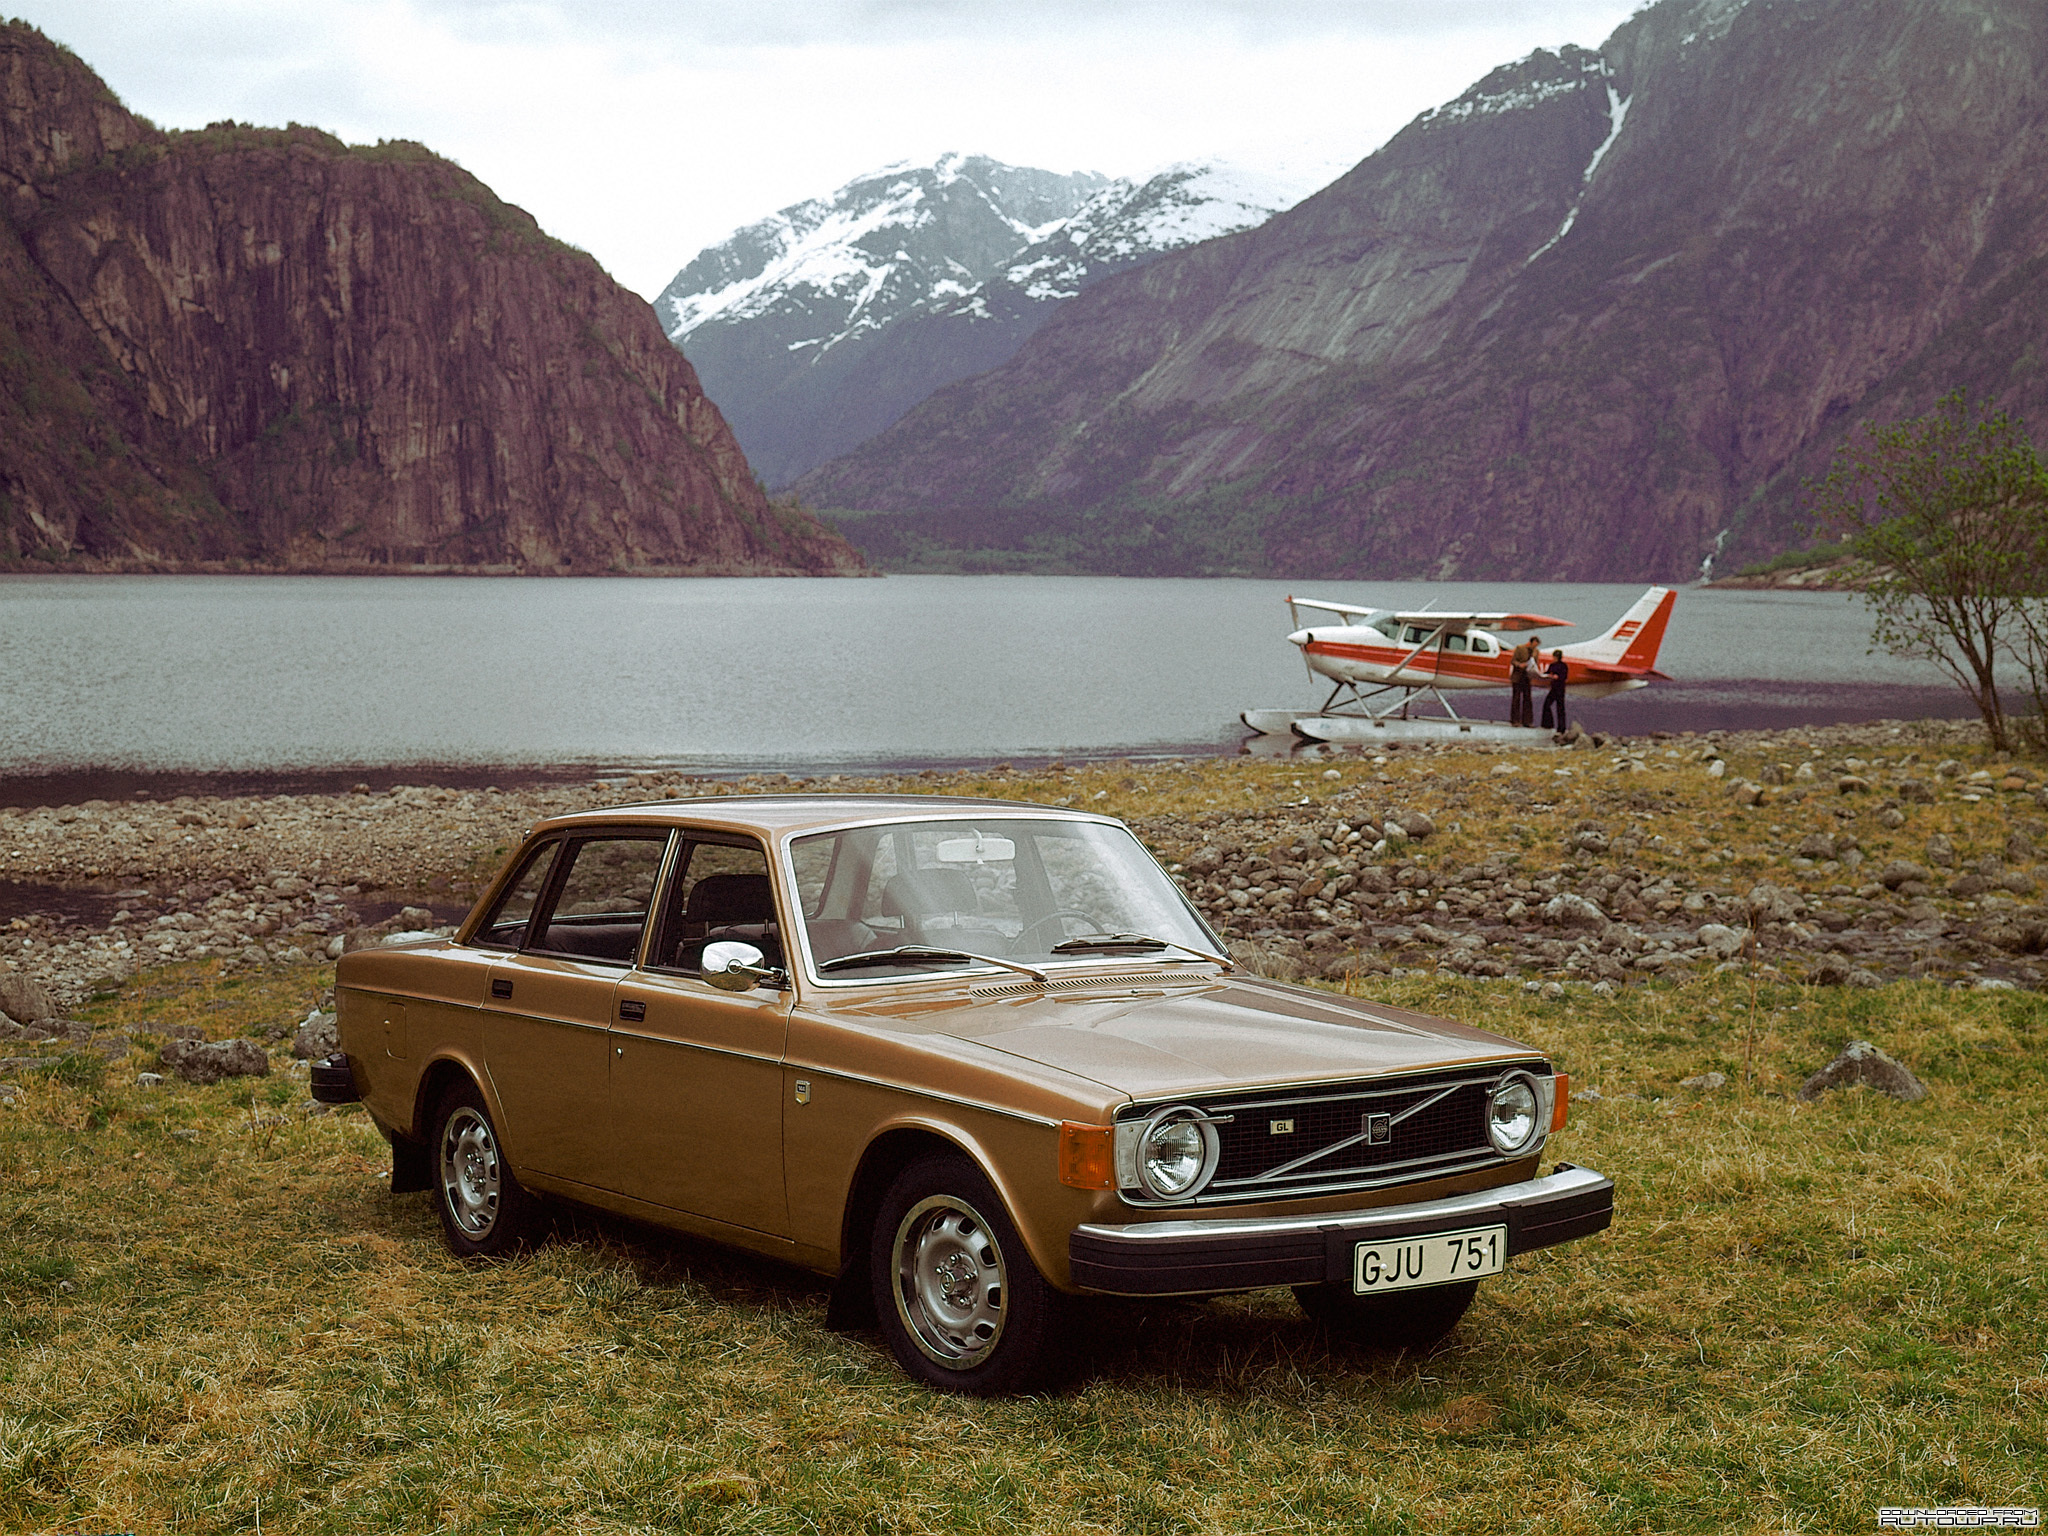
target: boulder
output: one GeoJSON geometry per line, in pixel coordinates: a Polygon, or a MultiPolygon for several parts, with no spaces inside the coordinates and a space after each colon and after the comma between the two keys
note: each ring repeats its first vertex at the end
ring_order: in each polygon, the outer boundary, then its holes
{"type": "Polygon", "coordinates": [[[291,1051],[294,1058],[302,1060],[322,1059],[339,1048],[337,1014],[314,1009],[298,1026],[293,1035],[291,1051]]]}
{"type": "Polygon", "coordinates": [[[42,983],[20,973],[9,971],[0,974],[0,1011],[25,1024],[37,1024],[55,1016],[58,1011],[54,998],[42,983]]]}
{"type": "Polygon", "coordinates": [[[1709,923],[1702,926],[1696,935],[1698,943],[1719,958],[1725,960],[1732,959],[1740,953],[1746,937],[1742,931],[1725,925],[1709,923]]]}
{"type": "Polygon", "coordinates": [[[175,1039],[162,1050],[162,1063],[166,1069],[189,1082],[207,1085],[229,1077],[268,1075],[269,1061],[267,1054],[253,1041],[238,1038],[214,1043],[175,1039]]]}
{"type": "Polygon", "coordinates": [[[1726,1086],[1728,1079],[1722,1072],[1710,1071],[1682,1080],[1680,1087],[1695,1092],[1714,1092],[1726,1086]]]}
{"type": "Polygon", "coordinates": [[[1851,1040],[1834,1059],[1806,1080],[1797,1093],[1799,1100],[1811,1102],[1827,1091],[1861,1085],[1908,1102],[1915,1102],[1926,1097],[1927,1089],[1908,1068],[1869,1042],[1851,1040]]]}
{"type": "Polygon", "coordinates": [[[1753,923],[1795,921],[1803,910],[1803,905],[1796,893],[1789,892],[1769,882],[1760,882],[1752,888],[1744,901],[1753,923]]]}
{"type": "Polygon", "coordinates": [[[1875,988],[1883,985],[1882,978],[1869,970],[1851,965],[1839,958],[1829,957],[1821,962],[1807,978],[1814,984],[1825,986],[1845,986],[1861,988],[1875,988]]]}
{"type": "Polygon", "coordinates": [[[1399,822],[1409,839],[1420,840],[1432,836],[1436,829],[1434,822],[1427,814],[1417,812],[1404,817],[1399,822]]]}
{"type": "Polygon", "coordinates": [[[1608,922],[1606,914],[1594,903],[1586,898],[1573,893],[1562,893],[1548,901],[1541,910],[1544,920],[1552,925],[1592,929],[1604,929],[1608,922]]]}
{"type": "Polygon", "coordinates": [[[1926,857],[1930,865],[1943,868],[1953,867],[1956,862],[1956,855],[1950,839],[1946,835],[1936,834],[1929,838],[1926,847],[1926,857]]]}
{"type": "Polygon", "coordinates": [[[1895,891],[1909,883],[1918,883],[1924,886],[1931,878],[1929,871],[1918,864],[1905,859],[1895,859],[1888,862],[1877,874],[1877,882],[1888,889],[1895,891]]]}

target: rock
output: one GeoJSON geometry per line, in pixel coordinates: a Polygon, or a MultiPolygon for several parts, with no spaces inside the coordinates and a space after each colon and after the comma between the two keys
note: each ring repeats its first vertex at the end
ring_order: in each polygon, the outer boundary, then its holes
{"type": "Polygon", "coordinates": [[[1935,770],[1937,777],[1947,779],[1954,778],[1962,774],[1962,764],[1954,759],[1945,759],[1938,764],[1935,770]]]}
{"type": "Polygon", "coordinates": [[[1844,795],[1869,792],[1872,786],[1869,780],[1859,775],[1845,774],[1838,778],[1836,786],[1839,793],[1844,795]]]}
{"type": "Polygon", "coordinates": [[[1432,819],[1426,814],[1417,812],[1401,818],[1399,825],[1410,839],[1417,840],[1425,839],[1434,834],[1436,827],[1432,819]]]}
{"type": "Polygon", "coordinates": [[[1758,806],[1766,802],[1766,792],[1763,787],[1750,781],[1740,781],[1734,788],[1733,797],[1738,804],[1748,807],[1758,806]]]}
{"type": "Polygon", "coordinates": [[[1923,885],[1931,879],[1930,871],[1910,860],[1894,859],[1886,864],[1878,873],[1876,878],[1878,883],[1888,889],[1896,891],[1908,883],[1917,883],[1923,885]]]}
{"type": "Polygon", "coordinates": [[[0,1012],[26,1024],[36,1024],[55,1016],[59,1009],[48,989],[40,982],[17,972],[0,972],[0,1012]]]}
{"type": "Polygon", "coordinates": [[[160,1087],[165,1080],[162,1074],[155,1072],[141,1072],[137,1074],[136,1084],[139,1088],[148,1089],[154,1089],[160,1087]]]}
{"type": "Polygon", "coordinates": [[[1708,777],[1716,779],[1722,778],[1727,771],[1725,761],[1716,757],[1708,766],[1706,771],[1708,777]]]}
{"type": "Polygon", "coordinates": [[[1816,985],[1867,988],[1882,987],[1882,979],[1869,970],[1851,965],[1837,958],[1829,957],[1821,962],[1809,975],[1808,980],[1816,985]]]}
{"type": "Polygon", "coordinates": [[[1698,943],[1719,958],[1725,960],[1732,959],[1741,952],[1746,938],[1743,931],[1724,925],[1710,923],[1702,926],[1696,935],[1698,943]]]}
{"type": "Polygon", "coordinates": [[[1925,1098],[1927,1091],[1910,1069],[1867,1041],[1851,1041],[1832,1061],[1808,1078],[1796,1094],[1800,1100],[1810,1102],[1827,1091],[1861,1085],[1910,1103],[1925,1098]]]}
{"type": "Polygon", "coordinates": [[[1401,824],[1390,817],[1385,824],[1382,840],[1390,851],[1397,851],[1405,847],[1410,840],[1409,835],[1401,824]]]}
{"type": "Polygon", "coordinates": [[[314,1009],[298,1026],[293,1035],[291,1050],[294,1059],[311,1060],[323,1058],[339,1048],[337,1014],[314,1009]]]}
{"type": "Polygon", "coordinates": [[[1811,761],[1801,764],[1795,771],[1793,777],[1796,782],[1811,782],[1817,777],[1815,766],[1811,761]]]}
{"type": "Polygon", "coordinates": [[[1722,1072],[1710,1071],[1682,1080],[1680,1086],[1685,1089],[1697,1092],[1713,1092],[1726,1086],[1728,1079],[1722,1072]]]}
{"type": "Polygon", "coordinates": [[[2034,842],[2024,832],[2014,831],[2008,835],[2005,847],[2005,858],[2017,864],[2024,864],[2034,862],[2037,852],[2034,842]]]}
{"type": "Polygon", "coordinates": [[[1568,846],[1573,850],[1581,850],[1595,854],[1606,853],[1611,846],[1610,837],[1604,828],[1590,825],[1581,827],[1572,836],[1568,846]]]}
{"type": "Polygon", "coordinates": [[[1605,929],[1608,921],[1606,914],[1594,903],[1586,898],[1573,893],[1562,893],[1548,901],[1541,910],[1545,922],[1557,926],[1593,929],[1605,929]]]}
{"type": "Polygon", "coordinates": [[[255,1042],[240,1038],[214,1043],[176,1039],[162,1051],[163,1066],[178,1076],[193,1083],[208,1084],[229,1077],[267,1075],[270,1068],[268,1055],[255,1042]]]}
{"type": "Polygon", "coordinates": [[[1905,819],[1903,814],[1896,806],[1885,808],[1880,812],[1878,818],[1879,823],[1889,830],[1896,830],[1904,825],[1905,819]]]}
{"type": "Polygon", "coordinates": [[[1820,860],[1836,857],[1836,843],[1833,837],[1825,833],[1813,833],[1804,838],[1798,846],[1796,851],[1799,856],[1820,860]]]}
{"type": "Polygon", "coordinates": [[[1992,888],[1991,882],[1981,874],[1974,872],[1966,872],[1948,885],[1948,894],[1959,899],[1967,899],[1975,897],[1992,888]]]}
{"type": "Polygon", "coordinates": [[[1928,839],[1926,847],[1926,856],[1929,864],[1936,867],[1945,868],[1953,867],[1957,861],[1952,842],[1943,834],[1935,834],[1928,839]]]}
{"type": "Polygon", "coordinates": [[[1803,905],[1797,895],[1768,882],[1761,882],[1752,888],[1745,899],[1745,905],[1753,923],[1759,924],[1766,921],[1794,922],[1803,912],[1803,905]]]}

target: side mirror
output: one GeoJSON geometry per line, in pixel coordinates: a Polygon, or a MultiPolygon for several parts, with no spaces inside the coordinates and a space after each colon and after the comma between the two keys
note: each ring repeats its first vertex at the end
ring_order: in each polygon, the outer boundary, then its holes
{"type": "Polygon", "coordinates": [[[718,941],[706,946],[701,956],[700,971],[704,981],[722,990],[742,992],[764,983],[779,988],[787,985],[786,972],[766,966],[764,953],[753,945],[737,941],[718,941]]]}

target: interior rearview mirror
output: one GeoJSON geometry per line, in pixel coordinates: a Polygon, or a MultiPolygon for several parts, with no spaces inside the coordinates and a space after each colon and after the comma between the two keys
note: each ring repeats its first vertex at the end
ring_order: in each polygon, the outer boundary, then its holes
{"type": "Polygon", "coordinates": [[[1015,856],[1015,843],[1009,838],[987,836],[977,831],[973,836],[939,841],[935,850],[938,861],[945,864],[956,864],[1012,861],[1015,856]]]}

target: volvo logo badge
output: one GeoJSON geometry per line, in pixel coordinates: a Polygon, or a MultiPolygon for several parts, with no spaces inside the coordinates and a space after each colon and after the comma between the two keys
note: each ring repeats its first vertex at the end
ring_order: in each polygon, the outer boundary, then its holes
{"type": "Polygon", "coordinates": [[[1391,1143],[1392,1115],[1387,1113],[1369,1113],[1364,1117],[1366,1138],[1368,1145],[1386,1145],[1391,1143]]]}

